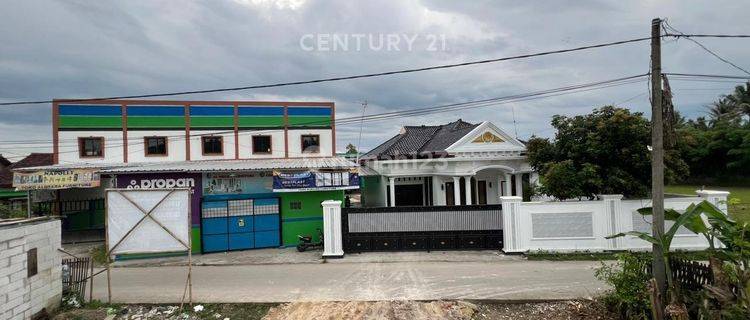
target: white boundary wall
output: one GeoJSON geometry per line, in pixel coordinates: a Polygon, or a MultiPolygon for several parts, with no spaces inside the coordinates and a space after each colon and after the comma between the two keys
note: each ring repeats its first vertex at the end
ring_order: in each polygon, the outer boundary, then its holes
{"type": "Polygon", "coordinates": [[[62,296],[61,259],[58,250],[61,246],[61,220],[42,220],[44,221],[23,222],[13,225],[0,227],[0,319],[29,319],[44,308],[49,314],[59,307],[62,296]],[[28,252],[32,249],[37,249],[37,273],[28,278],[27,261],[28,252]]]}
{"type": "MultiPolygon", "coordinates": [[[[500,197],[503,208],[504,252],[550,251],[555,252],[621,250],[647,250],[651,248],[650,244],[635,237],[624,237],[606,240],[606,236],[633,230],[651,232],[650,218],[641,215],[635,210],[652,205],[649,200],[622,200],[622,195],[602,195],[595,201],[545,202],[521,202],[521,197],[500,197]]],[[[703,190],[695,197],[671,198],[665,199],[665,208],[683,210],[692,203],[707,200],[719,207],[722,211],[727,212],[726,202],[729,192],[703,190]]],[[[697,235],[683,228],[676,235],[672,245],[673,249],[695,250],[707,248],[708,244],[703,235],[697,235]]],[[[671,222],[667,221],[666,228],[671,227],[671,222]]]]}

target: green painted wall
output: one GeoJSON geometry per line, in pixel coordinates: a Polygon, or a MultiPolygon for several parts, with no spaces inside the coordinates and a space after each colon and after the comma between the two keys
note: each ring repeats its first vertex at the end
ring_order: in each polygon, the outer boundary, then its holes
{"type": "Polygon", "coordinates": [[[289,126],[298,127],[329,127],[331,124],[331,116],[288,116],[289,126]]]}
{"type": "Polygon", "coordinates": [[[128,128],[178,128],[182,129],[185,128],[185,116],[127,116],[127,124],[128,128]]]}
{"type": "Polygon", "coordinates": [[[190,128],[210,127],[212,128],[217,127],[221,127],[234,128],[234,116],[190,116],[190,128]]]}
{"type": "Polygon", "coordinates": [[[284,120],[283,116],[238,116],[238,127],[284,127],[284,120]]]}
{"type": "Polygon", "coordinates": [[[122,128],[122,116],[59,116],[59,128],[122,128]]]}
{"type": "Polygon", "coordinates": [[[312,235],[315,242],[319,241],[317,229],[323,229],[323,211],[320,203],[326,200],[338,200],[343,201],[344,197],[344,191],[340,190],[334,191],[322,191],[294,192],[280,193],[281,199],[282,227],[282,244],[285,246],[295,246],[298,242],[297,235],[312,235]],[[291,209],[291,202],[301,202],[301,209],[291,209]]]}
{"type": "Polygon", "coordinates": [[[201,253],[201,236],[200,227],[195,227],[195,226],[191,228],[191,234],[192,240],[191,238],[192,243],[191,244],[193,253],[201,253]]]}

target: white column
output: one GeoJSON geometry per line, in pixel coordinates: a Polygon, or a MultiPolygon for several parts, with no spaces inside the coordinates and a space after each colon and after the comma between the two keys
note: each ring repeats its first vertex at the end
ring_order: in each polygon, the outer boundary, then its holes
{"type": "Polygon", "coordinates": [[[509,197],[507,196],[512,196],[512,190],[511,186],[512,180],[511,182],[511,177],[510,173],[505,173],[505,190],[503,194],[504,196],[509,197]]]}
{"type": "Polygon", "coordinates": [[[471,184],[471,176],[465,176],[465,185],[466,201],[465,205],[472,205],[472,201],[471,197],[472,193],[471,184]]]}
{"type": "Polygon", "coordinates": [[[523,173],[518,173],[516,174],[515,175],[515,182],[516,196],[521,197],[523,200],[523,187],[522,180],[523,173]]]}
{"type": "Polygon", "coordinates": [[[728,210],[727,201],[730,192],[725,191],[709,190],[696,190],[696,193],[704,200],[706,200],[717,207],[726,214],[728,214],[728,210]]]}
{"type": "Polygon", "coordinates": [[[524,252],[525,250],[522,237],[526,233],[523,233],[521,221],[521,204],[522,200],[520,197],[510,196],[502,196],[500,200],[502,207],[503,231],[503,252],[524,252]]]}
{"type": "Polygon", "coordinates": [[[453,187],[454,194],[454,205],[461,205],[460,192],[460,177],[453,176],[454,188],[453,187]]]}
{"type": "MultiPolygon", "coordinates": [[[[624,195],[618,194],[612,194],[608,195],[599,195],[598,198],[604,202],[605,216],[601,217],[605,222],[607,220],[604,237],[616,234],[622,232],[626,232],[631,230],[626,230],[621,212],[621,202],[624,195]]],[[[623,242],[625,238],[621,237],[617,237],[619,238],[605,239],[604,247],[610,250],[616,250],[621,249],[625,246],[623,242]]]]}
{"type": "Polygon", "coordinates": [[[395,193],[395,178],[393,177],[389,177],[389,185],[390,201],[391,199],[390,204],[391,207],[395,207],[396,206],[395,193]]]}
{"type": "Polygon", "coordinates": [[[323,210],[323,220],[324,237],[323,258],[341,258],[344,256],[342,236],[341,219],[341,201],[333,200],[326,200],[321,203],[323,210]]]}

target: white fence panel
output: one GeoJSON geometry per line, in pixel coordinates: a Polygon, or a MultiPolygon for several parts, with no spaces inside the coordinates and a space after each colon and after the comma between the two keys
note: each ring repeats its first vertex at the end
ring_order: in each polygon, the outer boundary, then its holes
{"type": "MultiPolygon", "coordinates": [[[[501,197],[504,214],[504,243],[506,252],[547,251],[559,252],[576,251],[631,250],[649,250],[652,245],[636,237],[628,237],[612,239],[605,239],[610,235],[634,230],[651,233],[651,217],[638,214],[637,209],[651,206],[650,200],[622,200],[622,195],[604,195],[595,201],[531,202],[521,202],[519,197],[501,197]]],[[[698,191],[700,197],[669,198],[665,200],[665,207],[683,211],[691,204],[707,200],[726,212],[727,191],[698,191]]],[[[672,243],[672,249],[696,250],[708,248],[708,241],[701,235],[695,234],[684,228],[680,228],[672,243]]],[[[673,224],[668,220],[664,227],[668,230],[673,224]]]]}
{"type": "Polygon", "coordinates": [[[115,189],[106,191],[106,216],[108,249],[112,254],[145,253],[187,251],[185,244],[190,243],[190,224],[189,220],[190,202],[190,193],[188,189],[159,190],[153,189],[115,189]],[[171,232],[175,237],[166,232],[164,227],[171,232]],[[150,218],[144,218],[150,210],[150,218]],[[162,224],[164,228],[157,224],[154,220],[162,224]]]}

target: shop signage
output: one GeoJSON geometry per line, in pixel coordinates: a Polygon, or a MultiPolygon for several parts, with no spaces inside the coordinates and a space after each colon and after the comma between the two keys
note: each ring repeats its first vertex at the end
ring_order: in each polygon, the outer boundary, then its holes
{"type": "Polygon", "coordinates": [[[200,223],[200,203],[202,195],[201,182],[201,174],[187,173],[154,173],[150,174],[122,174],[116,176],[116,184],[117,188],[135,189],[160,189],[183,188],[190,188],[191,198],[191,220],[194,227],[200,223]]]}
{"type": "Polygon", "coordinates": [[[359,188],[359,178],[357,169],[343,171],[296,171],[289,172],[273,171],[273,192],[279,192],[307,191],[324,190],[336,190],[355,189],[359,188]]]}
{"type": "Polygon", "coordinates": [[[70,169],[66,170],[43,170],[31,172],[14,172],[13,181],[13,185],[18,191],[25,190],[58,189],[73,188],[90,188],[100,186],[100,177],[96,169],[70,169]]]}

